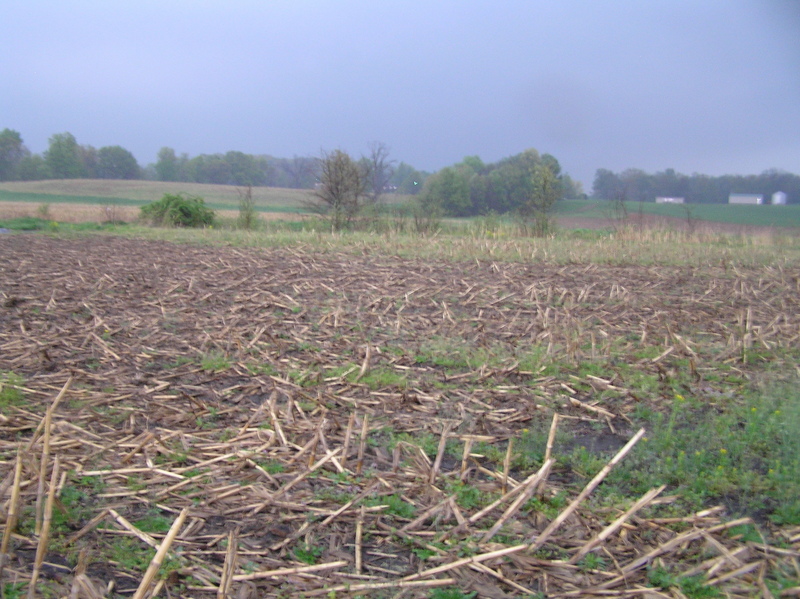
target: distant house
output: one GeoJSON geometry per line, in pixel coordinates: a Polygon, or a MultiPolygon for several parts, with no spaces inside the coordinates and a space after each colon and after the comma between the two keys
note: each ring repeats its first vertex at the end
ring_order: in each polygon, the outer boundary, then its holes
{"type": "Polygon", "coordinates": [[[729,204],[762,205],[764,198],[763,194],[733,194],[733,193],[729,195],[729,204]]]}
{"type": "Polygon", "coordinates": [[[774,205],[787,205],[787,193],[780,191],[778,191],[772,194],[771,203],[774,205]]]}
{"type": "Polygon", "coordinates": [[[656,203],[668,203],[681,204],[685,203],[685,198],[681,197],[656,197],[656,203]]]}

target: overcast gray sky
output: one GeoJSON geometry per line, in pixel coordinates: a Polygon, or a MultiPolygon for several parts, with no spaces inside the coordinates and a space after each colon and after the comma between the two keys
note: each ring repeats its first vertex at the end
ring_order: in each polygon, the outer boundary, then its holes
{"type": "Polygon", "coordinates": [[[388,144],[393,158],[430,172],[474,154],[489,163],[531,147],[557,156],[563,168],[590,188],[596,168],[661,170],[672,167],[681,172],[754,174],[773,167],[800,173],[800,0],[556,0],[402,0],[284,0],[143,0],[87,1],[2,0],[0,7],[0,127],[18,130],[32,152],[44,152],[50,135],[67,131],[88,146],[120,145],[132,151],[143,165],[152,162],[163,145],[191,155],[232,151],[288,157],[341,148],[358,156],[373,139],[388,144]]]}

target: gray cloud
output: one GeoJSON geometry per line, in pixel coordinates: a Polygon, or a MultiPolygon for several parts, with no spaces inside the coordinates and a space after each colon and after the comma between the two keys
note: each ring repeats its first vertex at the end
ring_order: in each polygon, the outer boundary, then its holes
{"type": "Polygon", "coordinates": [[[32,151],[43,151],[51,134],[70,130],[81,143],[97,146],[119,144],[133,151],[142,163],[152,162],[161,145],[192,154],[232,150],[288,156],[339,147],[359,154],[370,140],[382,140],[392,148],[394,157],[431,171],[476,153],[489,162],[531,147],[554,154],[567,170],[590,186],[596,168],[661,170],[670,167],[686,172],[759,172],[771,166],[800,172],[800,4],[792,0],[742,1],[528,1],[330,1],[132,2],[7,0],[0,23],[0,126],[19,130],[32,151]]]}

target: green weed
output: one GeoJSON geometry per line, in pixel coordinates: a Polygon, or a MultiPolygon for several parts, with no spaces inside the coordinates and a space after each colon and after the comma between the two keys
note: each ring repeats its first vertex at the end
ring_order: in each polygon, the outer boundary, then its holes
{"type": "Polygon", "coordinates": [[[607,564],[605,559],[595,553],[588,553],[578,564],[581,571],[586,572],[594,570],[603,570],[607,564]]]}
{"type": "MultiPolygon", "coordinates": [[[[107,548],[106,553],[110,561],[116,562],[121,567],[130,572],[142,573],[146,570],[156,551],[139,540],[128,536],[114,539],[113,543],[107,548]]],[[[170,552],[165,559],[157,575],[160,578],[167,578],[173,572],[183,567],[183,560],[177,552],[170,552]]]]}
{"type": "Polygon", "coordinates": [[[106,481],[100,476],[83,476],[75,477],[75,470],[69,472],[69,474],[75,485],[80,488],[83,493],[84,488],[89,494],[96,495],[104,492],[107,487],[106,481]]]}
{"type": "Polygon", "coordinates": [[[53,512],[52,517],[52,528],[54,533],[64,532],[73,529],[83,520],[90,518],[93,512],[91,506],[92,502],[87,494],[79,488],[71,484],[66,484],[63,488],[61,493],[60,500],[53,512]]]}
{"type": "Polygon", "coordinates": [[[277,474],[281,473],[285,471],[285,466],[282,462],[275,460],[254,459],[254,462],[264,469],[267,473],[272,474],[277,474]]]}
{"type": "Polygon", "coordinates": [[[376,445],[384,445],[392,453],[400,442],[420,447],[428,457],[435,457],[438,451],[439,438],[435,435],[431,433],[419,433],[414,435],[404,432],[397,433],[390,427],[386,427],[369,439],[376,445]]]}
{"type": "Polygon", "coordinates": [[[295,548],[292,552],[295,558],[300,562],[312,565],[317,563],[318,560],[322,555],[324,551],[323,547],[305,544],[303,546],[295,548]]]}
{"type": "Polygon", "coordinates": [[[666,413],[638,410],[635,415],[648,430],[648,434],[622,463],[613,471],[600,491],[639,495],[655,485],[666,484],[679,493],[687,506],[694,509],[713,501],[726,503],[734,513],[768,512],[775,522],[781,524],[800,524],[800,439],[796,433],[800,428],[800,393],[794,385],[748,390],[746,395],[711,408],[696,398],[675,394],[666,413]]]}
{"type": "Polygon", "coordinates": [[[20,376],[12,372],[4,372],[0,371],[0,410],[8,407],[22,404],[24,400],[24,395],[20,387],[24,386],[24,379],[20,376]]]}
{"type": "Polygon", "coordinates": [[[438,554],[437,552],[431,549],[424,548],[418,547],[414,547],[410,550],[422,561],[424,561],[438,554]]]}
{"type": "Polygon", "coordinates": [[[247,364],[246,367],[251,376],[257,376],[261,375],[270,376],[274,376],[278,375],[278,371],[272,364],[268,363],[259,363],[255,364],[247,364]]]}
{"type": "Polygon", "coordinates": [[[145,516],[133,522],[133,524],[143,531],[150,533],[164,533],[168,532],[172,524],[172,520],[166,517],[156,510],[150,510],[145,516]]]}
{"type": "Polygon", "coordinates": [[[454,587],[446,587],[432,590],[430,595],[430,599],[472,599],[476,597],[477,593],[476,591],[470,592],[465,592],[458,588],[454,587]]]}
{"type": "Polygon", "coordinates": [[[328,501],[342,505],[353,499],[354,495],[353,493],[345,491],[337,487],[324,487],[314,492],[314,497],[319,500],[328,501]]]}
{"type": "Polygon", "coordinates": [[[473,452],[484,456],[487,460],[493,464],[502,464],[505,457],[505,450],[497,445],[481,441],[477,443],[473,446],[473,452]]]}
{"type": "Polygon", "coordinates": [[[387,506],[386,513],[407,519],[413,518],[416,508],[412,505],[404,500],[398,495],[393,495],[383,496],[369,499],[365,501],[365,505],[372,507],[382,505],[387,506]]]}
{"type": "Polygon", "coordinates": [[[460,481],[455,481],[447,484],[446,489],[448,494],[456,494],[456,503],[462,508],[468,510],[474,510],[482,508],[490,502],[491,498],[484,492],[480,490],[477,486],[464,483],[460,481]]]}
{"type": "Polygon", "coordinates": [[[231,366],[231,362],[225,354],[220,352],[210,352],[201,358],[200,366],[204,371],[219,372],[229,369],[231,366]]]}
{"type": "Polygon", "coordinates": [[[387,367],[379,367],[370,371],[361,378],[358,382],[366,385],[372,390],[376,390],[391,387],[405,388],[407,385],[407,381],[406,377],[395,370],[387,367]]]}
{"type": "Polygon", "coordinates": [[[567,457],[567,461],[573,472],[584,478],[590,478],[597,474],[607,462],[596,454],[589,452],[584,446],[579,446],[574,448],[573,452],[567,457]]]}
{"type": "Polygon", "coordinates": [[[170,369],[178,368],[184,365],[190,364],[194,362],[194,360],[188,356],[179,355],[175,357],[173,361],[169,365],[170,369]]]}
{"type": "Polygon", "coordinates": [[[27,583],[23,582],[18,583],[5,583],[3,587],[3,597],[6,599],[22,599],[27,596],[27,591],[22,590],[27,587],[27,583]]]}
{"type": "Polygon", "coordinates": [[[130,476],[126,478],[126,487],[132,491],[137,492],[146,489],[148,485],[137,476],[130,476]]]}

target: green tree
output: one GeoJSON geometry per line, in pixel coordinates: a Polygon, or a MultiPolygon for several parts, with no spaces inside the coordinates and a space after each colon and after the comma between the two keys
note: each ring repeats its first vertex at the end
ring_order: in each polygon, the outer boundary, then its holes
{"type": "Polygon", "coordinates": [[[534,235],[541,236],[549,234],[553,229],[552,210],[555,204],[561,197],[562,190],[560,182],[550,166],[543,162],[534,166],[531,171],[531,193],[526,204],[521,207],[521,213],[526,223],[532,227],[531,231],[534,235]]]}
{"type": "Polygon", "coordinates": [[[479,156],[475,155],[476,156],[468,156],[463,159],[461,164],[469,168],[476,174],[483,174],[487,168],[485,164],[479,156]]]}
{"type": "Polygon", "coordinates": [[[610,170],[601,168],[597,170],[594,179],[592,193],[593,197],[609,200],[614,200],[623,196],[624,192],[624,187],[618,176],[610,170]]]}
{"type": "Polygon", "coordinates": [[[422,189],[425,181],[429,173],[419,171],[402,161],[395,170],[390,183],[396,187],[398,193],[414,195],[418,194],[422,189]]]}
{"type": "Polygon", "coordinates": [[[541,157],[535,149],[527,149],[521,153],[503,160],[493,167],[489,175],[492,187],[489,192],[492,202],[488,205],[488,209],[500,213],[518,210],[528,202],[532,192],[532,184],[531,173],[533,168],[541,162],[541,157]]]}
{"type": "Polygon", "coordinates": [[[44,154],[44,159],[49,169],[51,177],[57,179],[73,179],[85,177],[85,169],[81,149],[72,133],[67,133],[56,134],[49,138],[49,148],[44,154]]]}
{"type": "Polygon", "coordinates": [[[623,185],[624,196],[626,200],[641,202],[655,202],[655,198],[657,193],[654,187],[652,177],[640,169],[635,169],[626,169],[619,177],[623,185]]]}
{"type": "Polygon", "coordinates": [[[23,142],[22,138],[19,132],[6,128],[0,134],[0,181],[6,181],[14,179],[18,177],[17,170],[20,163],[29,153],[23,142]]]}
{"type": "Polygon", "coordinates": [[[427,178],[420,200],[423,207],[441,210],[443,214],[456,217],[469,215],[472,211],[469,179],[472,174],[471,169],[452,167],[446,167],[427,178]]]}
{"type": "Polygon", "coordinates": [[[226,184],[230,183],[231,177],[231,171],[230,166],[226,161],[222,155],[216,154],[214,155],[200,155],[193,158],[189,161],[188,168],[191,173],[191,180],[199,183],[226,184]]]}
{"type": "Polygon", "coordinates": [[[90,145],[79,145],[78,150],[81,162],[83,166],[83,172],[81,177],[94,179],[98,177],[97,173],[99,158],[97,149],[90,145]]]}
{"type": "Polygon", "coordinates": [[[19,180],[27,181],[42,180],[52,178],[48,165],[42,156],[37,154],[31,154],[24,157],[17,166],[16,173],[19,180]]]}
{"type": "Polygon", "coordinates": [[[556,178],[559,178],[561,174],[561,167],[557,159],[550,154],[546,153],[541,156],[541,163],[549,169],[556,178]]]}
{"type": "Polygon", "coordinates": [[[258,159],[251,155],[236,151],[230,151],[225,154],[224,159],[228,165],[230,176],[229,184],[248,187],[253,186],[264,185],[266,181],[266,174],[265,165],[260,164],[258,159]]]}
{"type": "Polygon", "coordinates": [[[310,204],[310,208],[328,219],[333,230],[337,231],[349,227],[365,204],[365,198],[366,182],[363,170],[347,153],[341,150],[336,150],[330,153],[324,152],[318,162],[320,182],[314,193],[315,201],[310,204]]]}
{"type": "Polygon", "coordinates": [[[117,145],[102,147],[98,152],[97,171],[97,177],[104,179],[139,179],[141,176],[141,169],[136,159],[131,152],[117,145]]]}
{"type": "Polygon", "coordinates": [[[155,165],[156,177],[161,181],[179,181],[179,163],[174,149],[167,147],[162,147],[157,154],[157,161],[155,165]]]}

